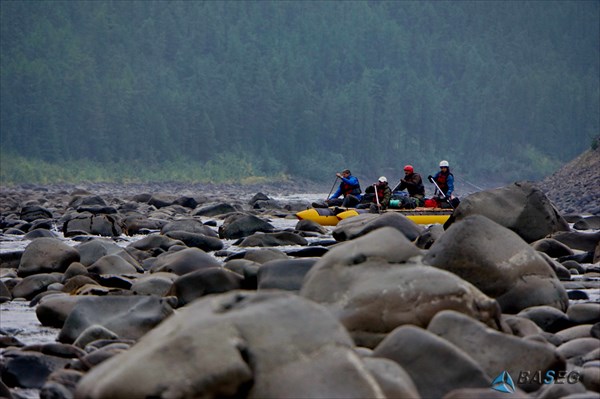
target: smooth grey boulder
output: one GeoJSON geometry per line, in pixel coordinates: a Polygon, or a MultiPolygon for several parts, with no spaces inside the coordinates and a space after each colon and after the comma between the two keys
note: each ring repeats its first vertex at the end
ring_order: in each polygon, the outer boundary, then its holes
{"type": "Polygon", "coordinates": [[[210,217],[222,215],[235,212],[239,210],[231,204],[223,203],[218,204],[213,204],[204,206],[195,210],[192,214],[194,216],[201,216],[210,217]]]}
{"type": "Polygon", "coordinates": [[[518,313],[517,316],[531,320],[543,330],[547,332],[554,333],[573,326],[574,324],[565,313],[551,306],[534,306],[525,309],[518,313]]]}
{"type": "Polygon", "coordinates": [[[3,303],[11,300],[12,296],[11,292],[6,285],[1,279],[0,281],[0,303],[3,303]]]}
{"type": "Polygon", "coordinates": [[[554,239],[568,246],[569,248],[589,252],[594,252],[597,247],[600,243],[600,231],[589,233],[591,232],[571,231],[561,231],[551,235],[549,238],[554,239]]]}
{"type": "Polygon", "coordinates": [[[24,252],[21,257],[17,272],[19,276],[25,277],[26,276],[39,273],[64,272],[71,263],[80,261],[80,256],[77,250],[56,238],[41,237],[34,240],[26,247],[24,252]]]}
{"type": "MultiPolygon", "coordinates": [[[[489,376],[496,376],[503,371],[507,371],[510,375],[517,376],[523,370],[550,370],[561,371],[566,369],[565,359],[561,356],[553,346],[530,340],[523,339],[491,329],[484,324],[459,312],[451,311],[443,311],[434,316],[427,329],[431,332],[459,347],[477,362],[489,376]]],[[[531,382],[520,384],[517,380],[514,382],[527,392],[539,389],[539,385],[531,382]]]]}
{"type": "Polygon", "coordinates": [[[200,297],[211,294],[222,293],[242,288],[243,277],[241,275],[222,267],[213,267],[199,270],[180,276],[174,281],[168,295],[178,297],[178,306],[183,306],[200,297]]]}
{"type": "Polygon", "coordinates": [[[327,229],[316,222],[312,220],[299,220],[295,226],[295,230],[300,231],[312,232],[316,232],[321,234],[325,234],[327,233],[327,229]]]}
{"type": "Polygon", "coordinates": [[[332,234],[337,241],[348,241],[367,234],[370,232],[383,227],[390,227],[399,231],[410,241],[414,240],[423,232],[424,227],[416,224],[405,216],[398,213],[390,212],[382,215],[372,214],[360,214],[350,218],[344,219],[338,223],[332,234]]]}
{"type": "Polygon", "coordinates": [[[114,255],[105,255],[88,267],[88,271],[92,273],[101,274],[130,274],[143,273],[143,269],[139,266],[138,267],[128,262],[120,256],[114,255]]]}
{"type": "Polygon", "coordinates": [[[141,214],[129,214],[122,219],[122,226],[124,233],[131,236],[137,234],[139,234],[144,231],[160,231],[164,225],[168,223],[166,220],[151,218],[141,214]]]}
{"type": "Polygon", "coordinates": [[[587,338],[592,337],[592,330],[593,324],[583,324],[575,326],[559,331],[554,335],[564,343],[578,338],[587,338]]]}
{"type": "Polygon", "coordinates": [[[158,251],[160,253],[164,251],[168,251],[172,246],[181,245],[185,245],[182,241],[173,239],[163,235],[157,234],[151,234],[137,241],[133,242],[126,247],[131,248],[142,251],[146,251],[154,253],[158,251]]]}
{"type": "Polygon", "coordinates": [[[567,315],[572,322],[579,324],[591,324],[600,322],[600,303],[594,302],[589,302],[587,303],[578,303],[571,306],[567,311],[567,315]]]}
{"type": "Polygon", "coordinates": [[[478,192],[461,199],[461,203],[445,225],[446,228],[454,222],[459,221],[473,215],[481,215],[513,231],[529,243],[536,241],[558,231],[570,231],[569,225],[542,191],[530,182],[517,182],[506,187],[478,192]]]}
{"type": "Polygon", "coordinates": [[[54,232],[49,230],[48,230],[40,228],[32,230],[31,230],[23,236],[23,239],[28,240],[32,240],[37,238],[46,237],[55,238],[59,236],[54,232]]]}
{"type": "Polygon", "coordinates": [[[259,264],[263,264],[269,261],[279,259],[288,259],[289,257],[286,253],[278,249],[274,248],[264,248],[262,249],[251,249],[234,255],[228,258],[227,261],[235,259],[243,259],[255,262],[259,264]]]}
{"type": "Polygon", "coordinates": [[[431,247],[423,259],[424,263],[452,272],[473,284],[487,295],[497,299],[504,313],[516,313],[528,307],[540,305],[550,305],[564,312],[568,306],[568,297],[566,291],[554,272],[544,258],[514,232],[481,215],[471,215],[453,224],[431,247]]]}
{"type": "Polygon", "coordinates": [[[64,236],[68,237],[81,234],[83,232],[92,235],[106,236],[109,237],[120,236],[123,232],[120,220],[117,216],[103,214],[95,215],[87,213],[72,214],[69,219],[64,222],[62,229],[64,236]]]}
{"type": "Polygon", "coordinates": [[[23,298],[30,300],[38,294],[45,291],[49,285],[60,282],[62,279],[62,273],[38,273],[40,274],[31,275],[24,278],[12,288],[12,296],[15,298],[23,298]]]}
{"type": "Polygon", "coordinates": [[[213,232],[214,235],[207,235],[199,233],[195,233],[184,231],[176,230],[166,232],[166,236],[182,242],[189,247],[193,247],[198,248],[204,251],[217,251],[223,249],[224,245],[222,241],[217,237],[216,238],[216,233],[213,232]]]}
{"type": "Polygon", "coordinates": [[[150,270],[152,273],[161,272],[167,272],[176,274],[180,276],[197,270],[220,266],[220,262],[200,249],[196,248],[187,248],[182,250],[160,255],[150,270]]]}
{"type": "Polygon", "coordinates": [[[432,246],[434,242],[442,236],[444,232],[443,226],[439,224],[434,224],[427,227],[420,233],[415,242],[416,246],[422,249],[428,249],[432,246]]]}
{"type": "Polygon", "coordinates": [[[395,361],[381,357],[375,357],[369,356],[362,359],[366,367],[373,376],[383,391],[386,398],[421,399],[417,388],[409,374],[395,361]]]}
{"type": "Polygon", "coordinates": [[[100,238],[96,238],[80,244],[73,247],[80,253],[80,261],[84,266],[89,266],[104,256],[109,255],[118,255],[130,263],[135,264],[137,263],[132,256],[128,254],[125,250],[110,239],[100,238]]]}
{"type": "Polygon", "coordinates": [[[27,222],[32,222],[36,220],[43,219],[51,219],[53,216],[50,210],[45,208],[38,205],[30,205],[24,206],[21,210],[20,215],[20,219],[27,222]]]}
{"type": "Polygon", "coordinates": [[[210,227],[203,224],[200,220],[196,219],[178,219],[176,220],[170,221],[162,227],[161,234],[167,235],[167,233],[177,231],[184,231],[184,232],[200,234],[210,237],[218,237],[217,232],[210,227]]]}
{"type": "Polygon", "coordinates": [[[85,297],[78,300],[66,319],[58,336],[58,342],[72,343],[89,327],[93,325],[99,325],[115,333],[121,338],[137,340],[173,313],[173,301],[154,296],[116,296],[85,297]]]}
{"type": "Polygon", "coordinates": [[[274,226],[262,219],[253,215],[237,214],[226,217],[219,229],[219,237],[225,239],[236,239],[246,237],[258,232],[270,232],[274,230],[274,226]]]}
{"type": "Polygon", "coordinates": [[[130,290],[136,295],[149,295],[166,296],[170,289],[173,283],[179,276],[173,273],[162,272],[158,272],[138,277],[132,284],[130,290]]]}
{"type": "Polygon", "coordinates": [[[262,265],[259,263],[254,261],[243,259],[234,259],[229,261],[224,264],[224,268],[232,271],[242,276],[243,276],[242,289],[249,290],[257,290],[257,279],[258,271],[262,265]]]}
{"type": "Polygon", "coordinates": [[[423,398],[441,398],[446,393],[455,389],[471,387],[485,387],[489,389],[491,378],[467,353],[451,343],[422,328],[411,325],[406,325],[395,329],[374,349],[373,356],[391,359],[400,365],[409,375],[423,398]]]}
{"type": "Polygon", "coordinates": [[[94,195],[84,194],[82,195],[74,195],[70,202],[68,203],[68,207],[75,208],[82,206],[108,206],[105,199],[98,195],[94,195]]]}
{"type": "MultiPolygon", "coordinates": [[[[510,329],[513,335],[520,337],[535,336],[540,335],[543,331],[541,327],[533,321],[528,318],[522,317],[519,314],[515,315],[510,315],[502,314],[502,320],[510,329]]],[[[551,308],[555,310],[557,309],[551,308]]]]}
{"type": "Polygon", "coordinates": [[[308,245],[308,241],[303,237],[298,234],[292,232],[282,231],[283,232],[265,233],[255,233],[248,237],[244,238],[242,242],[238,245],[241,247],[270,247],[292,245],[301,245],[303,246],[308,245]]]}
{"type": "Polygon", "coordinates": [[[544,238],[531,243],[531,246],[536,250],[545,253],[550,257],[555,258],[572,255],[574,254],[573,250],[566,245],[557,240],[550,238],[544,238]]]}
{"type": "Polygon", "coordinates": [[[1,374],[1,379],[7,386],[31,389],[37,389],[41,388],[49,375],[55,370],[61,369],[69,363],[69,359],[56,356],[47,355],[36,351],[22,350],[15,350],[11,351],[3,352],[4,359],[1,374]]]}
{"type": "Polygon", "coordinates": [[[147,334],[131,349],[100,364],[84,376],[77,388],[75,397],[92,399],[114,397],[142,398],[147,397],[217,397],[272,398],[287,397],[306,398],[313,397],[334,398],[384,398],[383,392],[353,349],[353,343],[344,328],[323,308],[292,294],[281,291],[254,293],[238,291],[200,299],[180,309],[178,313],[147,334]],[[176,372],[164,372],[171,369],[177,364],[176,372]]]}
{"type": "Polygon", "coordinates": [[[119,336],[114,333],[101,325],[91,325],[84,330],[77,338],[74,342],[73,345],[80,348],[85,348],[89,344],[94,341],[102,339],[116,340],[119,336]]]}
{"type": "Polygon", "coordinates": [[[270,289],[279,289],[296,292],[300,290],[303,282],[306,275],[316,262],[317,258],[303,258],[301,259],[288,259],[274,260],[264,263],[258,271],[257,280],[259,290],[270,289]]]}
{"type": "Polygon", "coordinates": [[[371,348],[377,345],[387,334],[400,325],[409,324],[426,327],[433,316],[442,309],[453,309],[463,312],[499,329],[500,309],[496,301],[488,297],[468,282],[451,273],[420,263],[419,257],[420,251],[399,230],[385,226],[364,236],[336,246],[315,263],[305,278],[300,295],[327,307],[349,331],[357,345],[371,348]]]}
{"type": "Polygon", "coordinates": [[[560,345],[557,349],[558,353],[566,359],[572,363],[575,359],[581,359],[595,349],[600,348],[600,340],[596,338],[591,337],[577,338],[573,339],[560,345]]]}
{"type": "Polygon", "coordinates": [[[600,229],[600,215],[593,215],[591,216],[587,216],[579,220],[574,223],[573,228],[577,230],[596,230],[600,229]]]}
{"type": "Polygon", "coordinates": [[[58,293],[43,297],[35,308],[37,320],[38,319],[42,325],[51,327],[60,328],[63,326],[65,321],[79,300],[80,300],[84,297],[74,296],[62,293],[58,293]]]}

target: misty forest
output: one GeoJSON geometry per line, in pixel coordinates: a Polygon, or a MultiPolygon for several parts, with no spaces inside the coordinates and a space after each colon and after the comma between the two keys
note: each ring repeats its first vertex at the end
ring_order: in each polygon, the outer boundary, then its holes
{"type": "Polygon", "coordinates": [[[455,174],[477,182],[543,178],[587,149],[600,131],[600,13],[597,1],[25,1],[1,1],[1,75],[0,154],[2,183],[92,181],[132,182],[137,181],[244,182],[298,179],[330,182],[335,172],[348,167],[359,177],[400,176],[404,164],[411,163],[424,175],[434,172],[440,159],[448,159],[455,174]]]}

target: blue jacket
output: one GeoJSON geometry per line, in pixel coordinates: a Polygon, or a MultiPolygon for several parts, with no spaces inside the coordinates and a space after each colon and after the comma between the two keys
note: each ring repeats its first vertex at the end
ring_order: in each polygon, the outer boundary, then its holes
{"type": "Polygon", "coordinates": [[[354,196],[359,200],[363,199],[362,198],[361,191],[359,182],[357,178],[351,175],[346,178],[341,178],[342,181],[336,191],[329,199],[338,198],[341,194],[345,197],[350,194],[354,196]]]}

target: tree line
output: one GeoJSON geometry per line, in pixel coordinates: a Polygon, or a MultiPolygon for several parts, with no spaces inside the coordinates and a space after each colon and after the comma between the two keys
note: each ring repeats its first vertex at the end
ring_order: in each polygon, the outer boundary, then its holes
{"type": "Polygon", "coordinates": [[[225,180],[255,176],[331,179],[334,171],[348,167],[363,174],[398,173],[406,162],[426,171],[434,169],[440,159],[449,159],[454,169],[473,179],[537,179],[584,151],[600,131],[599,36],[599,1],[459,1],[453,2],[337,1],[210,1],[1,1],[0,74],[1,83],[0,128],[3,179],[24,179],[22,163],[83,168],[87,165],[132,165],[130,177],[143,176],[143,170],[162,170],[164,179],[186,178],[225,180]]]}

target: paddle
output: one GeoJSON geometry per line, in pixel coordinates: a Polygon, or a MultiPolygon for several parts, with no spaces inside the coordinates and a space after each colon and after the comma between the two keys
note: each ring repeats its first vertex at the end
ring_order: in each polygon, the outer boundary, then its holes
{"type": "Polygon", "coordinates": [[[331,195],[331,194],[333,191],[336,185],[337,181],[339,177],[337,176],[336,176],[333,184],[330,191],[325,200],[327,201],[331,195]]]}
{"type": "Polygon", "coordinates": [[[428,176],[428,180],[432,183],[433,183],[436,188],[444,197],[444,198],[453,210],[455,209],[450,200],[443,192],[439,187],[435,181],[432,176],[428,176]]]}
{"type": "Polygon", "coordinates": [[[374,190],[377,206],[378,213],[380,213],[380,204],[378,196],[377,187],[377,185],[375,184],[373,184],[374,190]]]}

